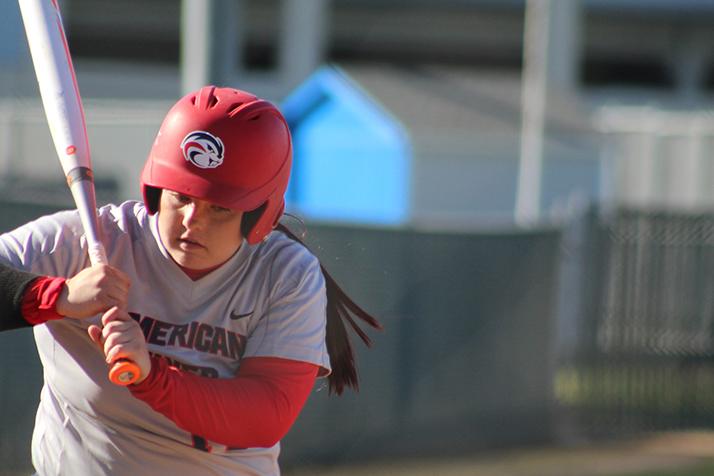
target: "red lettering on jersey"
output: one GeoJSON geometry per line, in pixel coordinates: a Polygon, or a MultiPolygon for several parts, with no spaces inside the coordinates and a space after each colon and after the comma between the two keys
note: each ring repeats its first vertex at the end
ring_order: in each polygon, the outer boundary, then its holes
{"type": "Polygon", "coordinates": [[[210,339],[214,332],[214,328],[204,323],[200,323],[197,330],[196,334],[196,338],[194,344],[194,348],[199,351],[205,352],[209,352],[210,346],[210,339]]]}
{"type": "Polygon", "coordinates": [[[150,333],[155,321],[156,320],[152,318],[147,316],[142,317],[141,315],[137,313],[129,312],[130,317],[139,323],[145,338],[148,341],[150,333]]]}
{"type": "Polygon", "coordinates": [[[229,353],[230,357],[236,360],[241,360],[245,347],[246,337],[237,333],[229,331],[228,334],[228,345],[229,353]]]}
{"type": "Polygon", "coordinates": [[[150,336],[147,342],[158,345],[165,346],[166,344],[166,337],[172,325],[158,320],[155,320],[154,324],[151,330],[150,336]]]}
{"type": "Polygon", "coordinates": [[[196,331],[198,327],[198,323],[196,322],[191,322],[190,325],[190,331],[187,343],[188,344],[188,348],[195,348],[195,344],[194,343],[195,339],[196,331]]]}
{"type": "Polygon", "coordinates": [[[245,349],[246,337],[221,327],[215,327],[205,323],[195,322],[179,325],[166,322],[131,312],[130,315],[140,326],[147,342],[154,345],[165,346],[177,346],[231,358],[237,360],[241,359],[245,349]]]}
{"type": "Polygon", "coordinates": [[[172,327],[172,330],[167,343],[168,346],[178,346],[186,348],[191,348],[188,342],[187,335],[189,328],[188,323],[183,325],[176,325],[172,327]]]}
{"type": "Polygon", "coordinates": [[[209,352],[216,355],[220,354],[226,357],[229,357],[228,349],[226,339],[226,331],[220,327],[216,327],[215,330],[214,338],[213,338],[209,352]]]}

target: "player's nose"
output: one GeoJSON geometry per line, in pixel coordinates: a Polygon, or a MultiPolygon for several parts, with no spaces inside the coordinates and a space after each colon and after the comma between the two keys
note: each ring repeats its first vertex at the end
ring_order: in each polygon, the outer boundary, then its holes
{"type": "Polygon", "coordinates": [[[192,229],[201,228],[206,221],[206,216],[207,210],[199,204],[193,202],[184,208],[182,216],[182,225],[187,229],[192,229]]]}

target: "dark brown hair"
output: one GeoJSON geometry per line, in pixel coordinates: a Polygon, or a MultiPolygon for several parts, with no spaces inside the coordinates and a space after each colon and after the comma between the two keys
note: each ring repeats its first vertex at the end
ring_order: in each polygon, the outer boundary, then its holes
{"type": "MultiPolygon", "coordinates": [[[[366,346],[371,347],[372,343],[370,338],[360,326],[357,319],[371,327],[379,330],[383,329],[382,325],[372,316],[354,302],[341,288],[321,263],[321,270],[324,276],[326,288],[327,306],[326,343],[331,365],[332,371],[328,378],[329,386],[329,392],[341,395],[347,386],[358,392],[359,385],[355,357],[346,324],[357,334],[366,346]]],[[[309,249],[305,243],[283,224],[278,224],[276,229],[309,249]]]]}

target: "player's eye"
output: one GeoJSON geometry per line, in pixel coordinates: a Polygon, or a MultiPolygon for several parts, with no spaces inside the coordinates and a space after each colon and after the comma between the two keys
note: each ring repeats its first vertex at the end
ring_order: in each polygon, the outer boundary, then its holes
{"type": "Polygon", "coordinates": [[[186,195],[178,193],[174,193],[173,195],[175,199],[179,202],[183,204],[187,204],[192,202],[192,198],[186,195]]]}
{"type": "Polygon", "coordinates": [[[219,213],[228,213],[232,212],[232,210],[228,208],[223,207],[216,205],[212,205],[211,208],[214,212],[219,213]]]}

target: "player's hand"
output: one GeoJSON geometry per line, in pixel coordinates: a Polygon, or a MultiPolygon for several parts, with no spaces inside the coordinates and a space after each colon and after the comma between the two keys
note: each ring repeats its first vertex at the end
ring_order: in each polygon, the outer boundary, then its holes
{"type": "Polygon", "coordinates": [[[138,365],[140,370],[140,376],[136,383],[143,381],[148,375],[151,369],[151,362],[145,338],[139,324],[135,321],[125,312],[115,306],[103,314],[101,321],[104,328],[93,325],[88,328],[89,337],[102,348],[108,364],[112,364],[118,359],[129,359],[138,365]]]}
{"type": "Polygon", "coordinates": [[[109,265],[100,264],[86,268],[71,278],[65,281],[65,285],[56,303],[56,309],[59,315],[77,318],[86,318],[114,307],[126,308],[130,283],[129,277],[121,271],[109,265]]]}

